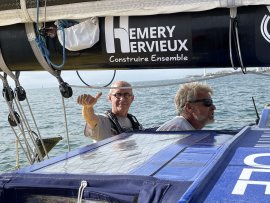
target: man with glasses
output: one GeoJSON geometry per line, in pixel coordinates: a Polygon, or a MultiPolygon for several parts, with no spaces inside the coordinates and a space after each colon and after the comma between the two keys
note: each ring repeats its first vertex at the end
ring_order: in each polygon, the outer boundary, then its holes
{"type": "Polygon", "coordinates": [[[216,108],[212,100],[211,96],[213,92],[212,88],[206,84],[195,82],[193,83],[189,83],[182,85],[176,94],[175,99],[176,110],[178,115],[176,117],[160,126],[156,131],[175,131],[192,130],[196,130],[201,129],[207,124],[214,122],[214,112],[216,108]]]}
{"type": "Polygon", "coordinates": [[[97,102],[100,97],[101,97],[102,93],[99,93],[94,97],[88,94],[80,95],[77,99],[77,103],[82,105],[82,113],[85,120],[86,120],[85,133],[86,136],[90,137],[96,141],[102,140],[124,132],[129,132],[135,130],[141,130],[142,128],[141,124],[137,121],[136,117],[128,113],[130,106],[133,102],[134,98],[133,92],[130,84],[124,81],[116,81],[112,86],[113,88],[109,91],[108,99],[111,103],[112,109],[108,111],[103,114],[96,114],[94,111],[94,106],[97,102]]]}

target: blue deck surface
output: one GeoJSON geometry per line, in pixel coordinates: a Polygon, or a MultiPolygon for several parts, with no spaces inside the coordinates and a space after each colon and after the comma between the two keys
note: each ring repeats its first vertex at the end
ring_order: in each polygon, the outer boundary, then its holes
{"type": "MultiPolygon", "coordinates": [[[[52,198],[56,196],[67,196],[75,198],[81,180],[86,179],[89,184],[93,183],[96,189],[100,193],[104,192],[104,185],[111,185],[105,190],[110,196],[120,198],[122,202],[129,202],[137,195],[140,202],[259,202],[270,202],[270,129],[261,124],[262,128],[249,126],[244,128],[236,134],[219,131],[162,132],[150,132],[122,134],[95,144],[84,147],[63,155],[17,171],[13,173],[1,175],[2,194],[10,194],[13,199],[13,193],[17,193],[20,187],[28,188],[25,193],[43,194],[52,198]],[[67,195],[63,194],[66,189],[64,181],[72,185],[72,192],[67,195]],[[58,188],[57,195],[47,188],[58,188]],[[125,187],[128,192],[119,196],[119,191],[125,191],[125,187]],[[42,192],[36,190],[42,186],[42,192]],[[26,180],[33,181],[26,184],[26,180]]],[[[93,196],[92,191],[84,194],[86,199],[93,196]]],[[[23,196],[21,193],[18,197],[23,196]]]]}

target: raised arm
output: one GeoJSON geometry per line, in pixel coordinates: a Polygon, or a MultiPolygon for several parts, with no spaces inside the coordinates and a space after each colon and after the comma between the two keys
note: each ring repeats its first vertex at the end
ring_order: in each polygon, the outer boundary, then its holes
{"type": "Polygon", "coordinates": [[[98,117],[95,113],[94,110],[94,106],[97,102],[100,97],[101,97],[102,93],[100,92],[94,97],[89,94],[83,94],[77,97],[77,103],[83,106],[82,109],[82,114],[89,127],[92,129],[97,125],[98,121],[98,117]]]}

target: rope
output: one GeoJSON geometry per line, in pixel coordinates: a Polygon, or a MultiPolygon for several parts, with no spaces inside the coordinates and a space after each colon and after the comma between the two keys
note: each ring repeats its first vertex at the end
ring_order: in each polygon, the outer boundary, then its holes
{"type": "MultiPolygon", "coordinates": [[[[24,126],[26,126],[26,129],[31,140],[38,154],[39,160],[43,160],[43,158],[40,150],[35,140],[33,135],[33,131],[32,131],[26,116],[22,106],[20,102],[18,94],[16,94],[15,100],[15,104],[19,112],[20,117],[20,120],[16,120],[18,119],[14,113],[12,102],[13,97],[11,94],[9,86],[7,80],[7,75],[5,72],[5,78],[1,75],[0,75],[3,82],[3,85],[6,89],[9,96],[9,102],[8,100],[5,93],[5,100],[8,106],[10,114],[16,124],[16,126],[18,126],[20,132],[18,135],[12,125],[11,127],[14,133],[30,164],[34,164],[34,159],[32,159],[31,156],[34,158],[35,157],[34,152],[34,151],[30,145],[27,138],[25,133],[24,126]],[[23,137],[25,145],[25,149],[22,143],[21,142],[19,134],[21,134],[23,137]]],[[[41,141],[45,153],[48,154],[45,148],[43,141],[41,137],[37,126],[28,100],[27,97],[25,97],[29,108],[31,113],[32,118],[38,131],[38,136],[41,141]]],[[[12,72],[11,72],[14,77],[11,79],[14,79],[16,84],[20,86],[19,79],[19,72],[16,72],[15,76],[12,72]]],[[[16,159],[16,164],[18,167],[18,162],[16,159]]]]}
{"type": "MultiPolygon", "coordinates": [[[[26,116],[22,107],[17,97],[15,99],[15,103],[19,112],[19,113],[21,116],[21,120],[24,125],[26,128],[29,136],[33,144],[37,150],[38,154],[38,155],[41,159],[39,160],[43,160],[41,153],[33,136],[33,134],[30,126],[26,116]]],[[[25,136],[24,130],[23,129],[23,125],[21,124],[22,129],[21,132],[22,132],[24,136],[24,140],[26,141],[27,139],[25,136]]],[[[34,150],[29,150],[33,153],[31,153],[34,158],[34,150]]],[[[28,142],[27,147],[28,145],[30,149],[31,149],[31,148],[28,142]]]]}
{"type": "MultiPolygon", "coordinates": [[[[36,30],[38,34],[38,37],[36,38],[36,42],[41,51],[43,55],[46,59],[48,63],[54,67],[55,69],[60,70],[64,65],[66,60],[65,47],[65,35],[64,28],[59,26],[58,29],[60,29],[62,31],[63,35],[63,39],[62,54],[62,63],[59,65],[53,63],[50,59],[50,53],[48,49],[47,48],[46,41],[45,43],[45,38],[40,34],[40,30],[38,29],[39,19],[39,0],[36,0],[37,4],[37,14],[36,21],[37,27],[36,25],[36,30]]],[[[46,1],[45,3],[45,12],[46,10],[46,1]]],[[[45,22],[46,20],[46,16],[45,17],[45,22]]],[[[45,29],[45,28],[46,27],[42,28],[45,29]]],[[[46,15],[46,11],[45,14],[46,15]]],[[[45,24],[44,25],[45,27],[45,24]]]]}
{"type": "Polygon", "coordinates": [[[60,97],[62,98],[62,103],[64,114],[65,123],[66,135],[67,139],[68,149],[70,152],[70,148],[69,135],[67,121],[67,117],[66,110],[65,106],[64,97],[60,97]]]}
{"type": "Polygon", "coordinates": [[[232,55],[232,24],[233,18],[230,19],[229,32],[229,49],[230,57],[231,65],[234,70],[237,70],[237,68],[235,67],[232,55]]]}
{"type": "MultiPolygon", "coordinates": [[[[33,138],[33,136],[32,131],[26,116],[22,107],[19,100],[18,95],[15,96],[16,100],[17,108],[20,109],[21,114],[19,115],[22,115],[23,121],[24,121],[30,136],[39,156],[40,160],[43,160],[43,158],[41,154],[41,152],[37,144],[33,138]]],[[[28,99],[26,95],[25,99],[33,121],[36,129],[37,131],[37,137],[41,142],[43,149],[47,158],[49,158],[47,150],[45,146],[42,138],[38,127],[33,113],[31,107],[31,106],[28,100],[28,99]]],[[[16,72],[16,78],[19,85],[19,72],[16,72]]]]}
{"type": "Polygon", "coordinates": [[[26,23],[25,25],[25,29],[27,34],[28,40],[36,58],[41,66],[43,67],[43,69],[47,71],[52,75],[57,78],[58,76],[59,78],[59,73],[52,68],[47,62],[45,58],[44,58],[42,53],[40,49],[37,45],[36,41],[37,37],[36,38],[35,30],[33,25],[29,23],[26,23]]]}
{"type": "Polygon", "coordinates": [[[230,16],[229,33],[229,51],[231,64],[234,70],[237,70],[237,66],[236,68],[233,61],[232,50],[232,35],[234,36],[234,40],[236,48],[237,53],[237,57],[238,57],[241,68],[243,74],[246,74],[246,67],[244,67],[242,57],[240,44],[238,30],[237,14],[237,9],[236,7],[232,7],[231,9],[230,7],[230,16]]]}
{"type": "MultiPolygon", "coordinates": [[[[91,87],[91,85],[87,84],[81,77],[78,71],[76,71],[77,75],[81,81],[81,82],[85,84],[86,86],[91,87]]],[[[114,70],[114,74],[111,80],[108,84],[107,84],[102,87],[107,87],[112,83],[114,79],[116,74],[116,70],[114,70]]]]}
{"type": "Polygon", "coordinates": [[[65,33],[63,29],[61,27],[60,31],[61,30],[63,34],[63,38],[62,55],[62,63],[59,65],[53,63],[50,59],[50,53],[48,49],[47,48],[47,47],[44,37],[43,38],[40,34],[36,39],[36,42],[41,51],[43,55],[46,59],[48,63],[54,67],[56,69],[61,70],[61,69],[64,65],[66,60],[65,49],[65,33]]]}
{"type": "MultiPolygon", "coordinates": [[[[238,72],[231,72],[233,73],[219,74],[221,75],[211,76],[207,76],[199,78],[195,78],[193,79],[189,78],[183,79],[183,81],[170,82],[165,84],[160,84],[146,85],[140,86],[142,85],[136,86],[137,85],[132,86],[132,90],[133,89],[140,89],[147,88],[158,87],[162,87],[178,85],[186,83],[201,81],[211,80],[214,79],[231,75],[238,74],[240,73],[238,72]]],[[[99,89],[130,89],[131,87],[109,87],[91,86],[86,86],[70,85],[71,87],[78,88],[82,88],[99,89]]]]}
{"type": "MultiPolygon", "coordinates": [[[[44,151],[46,156],[47,156],[48,160],[49,158],[49,156],[46,148],[42,138],[38,127],[35,118],[34,120],[34,116],[32,110],[31,105],[30,105],[28,100],[26,96],[26,101],[31,115],[33,119],[34,124],[36,128],[37,132],[38,139],[40,140],[44,151]]],[[[37,148],[38,149],[39,149],[38,145],[37,148]]]]}
{"type": "MultiPolygon", "coordinates": [[[[17,119],[14,119],[21,132],[21,133],[23,136],[25,141],[25,145],[27,150],[26,151],[22,144],[20,140],[19,136],[16,131],[15,131],[13,126],[11,126],[12,129],[22,149],[30,164],[32,164],[33,160],[32,162],[30,154],[31,154],[31,153],[29,149],[30,146],[25,136],[24,129],[23,131],[23,126],[22,126],[18,123],[17,119]]],[[[16,118],[14,114],[13,107],[12,108],[12,103],[8,101],[6,97],[5,96],[5,100],[8,106],[10,114],[11,114],[13,118],[16,118]]]]}
{"type": "Polygon", "coordinates": [[[83,181],[85,180],[81,181],[81,184],[78,191],[78,196],[77,203],[81,203],[82,201],[83,194],[84,190],[87,186],[87,181],[83,181]]]}

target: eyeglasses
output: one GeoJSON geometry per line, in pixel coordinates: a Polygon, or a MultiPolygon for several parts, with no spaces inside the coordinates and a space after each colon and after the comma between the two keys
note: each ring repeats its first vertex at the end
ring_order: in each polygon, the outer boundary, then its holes
{"type": "Polygon", "coordinates": [[[121,99],[119,98],[124,97],[126,99],[128,99],[132,96],[134,95],[127,93],[117,93],[115,94],[111,94],[118,99],[121,99]]]}
{"type": "Polygon", "coordinates": [[[198,99],[200,100],[188,101],[191,103],[197,103],[202,102],[205,107],[209,107],[213,105],[213,100],[211,99],[198,99]]]}

